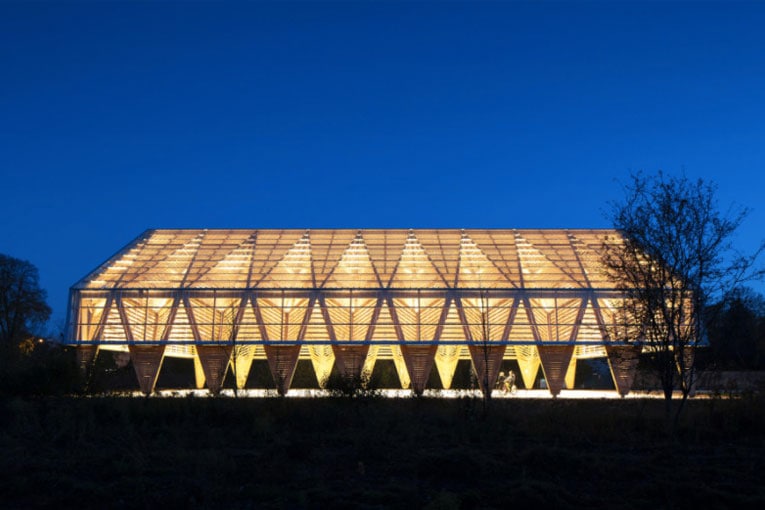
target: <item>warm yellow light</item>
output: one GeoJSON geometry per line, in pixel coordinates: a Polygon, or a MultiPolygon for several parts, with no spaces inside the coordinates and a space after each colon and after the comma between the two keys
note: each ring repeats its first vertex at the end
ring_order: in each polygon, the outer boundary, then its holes
{"type": "MultiPolygon", "coordinates": [[[[218,340],[233,337],[251,346],[256,360],[266,356],[265,339],[304,342],[300,356],[311,359],[320,379],[331,373],[336,345],[329,341],[368,340],[371,344],[364,370],[371,371],[374,359],[394,359],[403,386],[409,383],[408,367],[420,346],[399,347],[395,344],[419,340],[439,342],[436,363],[444,385],[448,386],[458,359],[469,359],[470,340],[499,340],[493,347],[503,348],[503,339],[511,340],[503,359],[517,359],[524,379],[532,382],[541,361],[536,350],[557,341],[608,342],[609,331],[628,326],[629,319],[623,300],[614,294],[612,283],[602,276],[598,251],[604,234],[596,231],[465,230],[295,231],[283,230],[181,231],[151,231],[133,244],[126,254],[89,275],[73,288],[72,340],[88,342],[109,341],[101,347],[116,350],[141,340],[167,340],[166,356],[177,357],[196,340],[218,340]]],[[[575,359],[605,356],[603,345],[578,345],[575,359]]],[[[561,359],[562,367],[575,366],[569,358],[561,359]]],[[[236,363],[251,360],[242,352],[236,363]]]]}

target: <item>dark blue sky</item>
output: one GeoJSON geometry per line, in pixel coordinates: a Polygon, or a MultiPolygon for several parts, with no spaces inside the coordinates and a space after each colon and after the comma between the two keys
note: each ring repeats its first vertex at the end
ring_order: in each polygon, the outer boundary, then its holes
{"type": "Polygon", "coordinates": [[[296,228],[452,227],[457,228],[609,227],[602,214],[607,201],[620,197],[620,183],[633,170],[680,172],[718,182],[721,207],[735,202],[754,209],[740,232],[738,247],[751,250],[765,234],[765,3],[658,2],[560,3],[351,3],[4,3],[0,3],[0,251],[37,264],[57,321],[65,317],[67,288],[147,228],[203,227],[296,228]]]}

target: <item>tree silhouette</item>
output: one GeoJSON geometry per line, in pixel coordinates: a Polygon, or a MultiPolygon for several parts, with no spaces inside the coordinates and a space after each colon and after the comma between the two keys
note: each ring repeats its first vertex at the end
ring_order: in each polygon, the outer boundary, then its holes
{"type": "Polygon", "coordinates": [[[4,350],[6,355],[17,353],[19,344],[29,337],[35,334],[39,328],[43,326],[51,314],[51,310],[46,301],[46,291],[40,287],[38,270],[34,265],[27,261],[0,254],[0,349],[4,350]]]}
{"type": "Polygon", "coordinates": [[[717,208],[715,185],[702,180],[692,181],[685,176],[671,177],[660,172],[652,177],[636,172],[625,187],[625,199],[611,203],[611,220],[622,236],[613,236],[605,241],[603,261],[608,274],[624,294],[624,325],[612,331],[611,339],[629,343],[642,342],[651,368],[659,377],[666,401],[667,419],[671,414],[671,401],[675,387],[681,390],[682,400],[675,416],[675,424],[693,387],[695,374],[693,359],[695,349],[703,340],[703,314],[711,298],[724,295],[740,281],[761,276],[761,272],[752,271],[753,264],[762,247],[752,256],[743,256],[734,251],[731,238],[748,213],[747,208],[731,209],[724,213],[717,208]]]}

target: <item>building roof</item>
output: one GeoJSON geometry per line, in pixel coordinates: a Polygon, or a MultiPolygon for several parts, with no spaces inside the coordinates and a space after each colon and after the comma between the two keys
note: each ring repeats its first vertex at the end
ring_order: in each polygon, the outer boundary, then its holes
{"type": "Polygon", "coordinates": [[[498,230],[464,229],[331,229],[287,230],[247,229],[155,229],[146,231],[101,266],[74,285],[73,289],[319,289],[358,288],[425,289],[476,288],[519,289],[567,289],[614,288],[603,273],[601,259],[604,241],[621,235],[614,230],[554,229],[506,229],[498,230]]]}

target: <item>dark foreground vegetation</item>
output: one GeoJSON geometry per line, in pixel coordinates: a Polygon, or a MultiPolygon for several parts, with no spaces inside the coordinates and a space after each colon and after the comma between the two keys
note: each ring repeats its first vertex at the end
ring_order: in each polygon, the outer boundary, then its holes
{"type": "Polygon", "coordinates": [[[341,398],[308,400],[292,399],[52,397],[36,398],[7,397],[0,400],[0,490],[3,508],[179,508],[492,508],[678,508],[682,507],[761,508],[765,500],[765,407],[761,396],[728,400],[691,400],[675,437],[666,436],[662,400],[547,401],[507,400],[493,402],[487,416],[482,413],[480,400],[341,398]]]}

